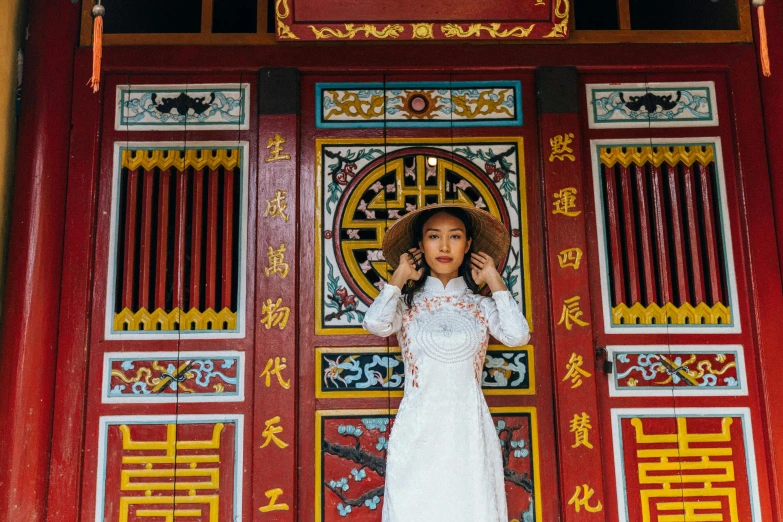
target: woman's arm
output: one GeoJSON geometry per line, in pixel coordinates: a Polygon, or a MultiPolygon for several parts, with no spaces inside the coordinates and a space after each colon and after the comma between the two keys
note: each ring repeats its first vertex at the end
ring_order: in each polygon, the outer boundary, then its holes
{"type": "Polygon", "coordinates": [[[512,347],[526,345],[530,338],[529,327],[527,321],[518,304],[509,291],[504,289],[492,292],[492,297],[483,298],[481,304],[491,335],[507,346],[512,347]]]}
{"type": "Polygon", "coordinates": [[[362,324],[363,328],[375,335],[382,337],[387,337],[400,330],[402,319],[402,314],[404,307],[401,297],[401,289],[397,286],[393,284],[386,284],[371,305],[365,315],[362,324]]]}

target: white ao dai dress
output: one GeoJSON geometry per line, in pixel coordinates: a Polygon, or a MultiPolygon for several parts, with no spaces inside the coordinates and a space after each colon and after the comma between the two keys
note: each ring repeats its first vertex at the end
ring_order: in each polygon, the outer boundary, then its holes
{"type": "Polygon", "coordinates": [[[410,310],[404,303],[400,289],[386,284],[366,313],[362,326],[372,333],[384,338],[396,332],[404,361],[405,375],[404,394],[389,437],[382,516],[382,522],[508,522],[501,447],[481,386],[483,365],[490,334],[507,346],[518,346],[528,343],[529,325],[510,291],[497,291],[490,297],[473,294],[462,277],[451,279],[445,288],[439,279],[430,276],[415,297],[410,310]]]}

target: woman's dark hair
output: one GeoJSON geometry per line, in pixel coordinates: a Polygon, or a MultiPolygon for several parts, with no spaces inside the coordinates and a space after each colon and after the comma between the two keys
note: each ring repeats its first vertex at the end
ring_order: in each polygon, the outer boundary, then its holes
{"type": "MultiPolygon", "coordinates": [[[[429,211],[421,212],[416,218],[413,225],[414,235],[414,244],[408,248],[418,247],[419,242],[423,240],[423,231],[424,225],[430,218],[439,213],[445,213],[457,218],[462,222],[465,227],[466,235],[466,240],[473,237],[472,221],[468,213],[459,208],[453,207],[437,208],[429,211]]],[[[414,294],[424,285],[430,273],[430,268],[427,264],[422,252],[422,257],[421,262],[424,269],[422,276],[419,280],[409,280],[403,287],[402,292],[405,302],[408,307],[412,306],[414,294]]],[[[474,293],[478,293],[479,288],[473,279],[471,269],[471,254],[473,251],[473,244],[465,255],[462,263],[458,271],[459,276],[463,277],[468,286],[474,293]]]]}

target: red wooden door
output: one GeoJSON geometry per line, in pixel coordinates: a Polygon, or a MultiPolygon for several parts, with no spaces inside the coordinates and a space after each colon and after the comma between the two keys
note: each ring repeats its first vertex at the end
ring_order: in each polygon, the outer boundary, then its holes
{"type": "Polygon", "coordinates": [[[81,520],[137,520],[148,517],[202,520],[231,520],[250,516],[249,467],[242,461],[251,449],[252,389],[248,387],[256,338],[254,321],[255,165],[256,122],[250,96],[257,78],[239,73],[219,75],[108,75],[104,91],[93,286],[86,396],[87,409],[81,520]]]}
{"type": "Polygon", "coordinates": [[[512,232],[512,248],[503,264],[504,279],[525,311],[534,333],[530,346],[511,348],[491,343],[482,382],[504,449],[509,516],[517,520],[547,520],[558,512],[549,355],[548,318],[542,260],[543,232],[539,194],[537,127],[533,74],[510,71],[476,74],[305,75],[302,89],[301,154],[301,244],[312,252],[301,266],[300,337],[300,473],[298,501],[305,520],[380,520],[383,492],[385,445],[402,392],[402,361],[395,339],[380,339],[361,330],[361,317],[389,274],[379,249],[387,226],[406,212],[429,203],[455,200],[479,206],[499,216],[512,232]]]}
{"type": "Polygon", "coordinates": [[[669,519],[760,520],[770,517],[767,471],[763,448],[757,370],[742,227],[741,199],[733,122],[732,102],[726,75],[707,71],[680,73],[587,74],[580,78],[582,154],[585,159],[585,204],[588,228],[588,261],[596,347],[611,366],[597,375],[603,437],[613,442],[604,459],[605,507],[620,520],[644,521],[669,519]]]}

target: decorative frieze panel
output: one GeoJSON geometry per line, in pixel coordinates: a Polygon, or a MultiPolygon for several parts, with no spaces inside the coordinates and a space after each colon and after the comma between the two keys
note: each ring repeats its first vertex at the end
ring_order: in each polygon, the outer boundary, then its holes
{"type": "Polygon", "coordinates": [[[689,396],[736,396],[747,395],[747,381],[745,371],[744,351],[742,345],[652,345],[648,346],[607,346],[608,357],[615,365],[609,384],[610,396],[620,397],[689,396]]]}
{"type": "Polygon", "coordinates": [[[592,140],[594,188],[605,329],[607,333],[651,333],[669,330],[681,333],[735,333],[741,331],[737,307],[737,295],[730,227],[720,140],[715,138],[641,141],[637,140],[592,140]]]}
{"type": "Polygon", "coordinates": [[[619,521],[625,522],[661,522],[669,520],[695,520],[737,522],[757,522],[761,520],[761,505],[749,408],[676,408],[676,417],[673,409],[611,409],[619,521]]]}
{"type": "Polygon", "coordinates": [[[240,520],[242,516],[243,440],[243,415],[153,415],[149,416],[109,416],[100,418],[98,446],[98,467],[96,477],[96,501],[95,522],[110,520],[122,522],[141,521],[150,518],[165,520],[181,519],[196,522],[217,522],[227,520],[240,520]]]}
{"type": "MultiPolygon", "coordinates": [[[[399,347],[347,347],[345,348],[316,348],[316,397],[323,398],[393,397],[402,397],[405,377],[403,362],[399,347]]],[[[533,358],[533,345],[528,345],[523,347],[511,348],[500,345],[489,345],[485,358],[482,376],[482,388],[485,395],[527,395],[535,393],[535,378],[533,358]]]]}
{"type": "Polygon", "coordinates": [[[507,126],[522,126],[521,85],[519,81],[477,81],[473,82],[430,82],[316,83],[316,127],[321,128],[385,128],[507,126]]]}
{"type": "Polygon", "coordinates": [[[322,40],[353,41],[357,40],[386,41],[415,40],[502,40],[511,41],[523,39],[563,39],[568,37],[570,16],[570,0],[532,0],[525,2],[510,0],[498,0],[475,6],[455,0],[443,0],[426,4],[413,0],[400,0],[394,3],[372,0],[351,4],[335,0],[274,0],[277,41],[322,40]]]}
{"type": "Polygon", "coordinates": [[[240,84],[212,84],[118,85],[116,91],[116,107],[115,130],[131,131],[212,130],[245,130],[249,128],[249,83],[240,84]]]}
{"type": "Polygon", "coordinates": [[[718,126],[719,122],[718,116],[714,82],[704,82],[619,84],[586,84],[589,128],[674,127],[697,127],[718,126]]]}
{"type": "Polygon", "coordinates": [[[115,164],[112,182],[111,222],[105,334],[107,338],[159,339],[189,337],[244,337],[244,329],[247,217],[247,142],[195,142],[191,143],[161,142],[157,143],[118,143],[115,147],[115,164]]]}
{"type": "MultiPolygon", "coordinates": [[[[393,426],[396,410],[347,410],[325,410],[316,412],[316,426],[315,521],[320,522],[341,521],[345,520],[380,521],[384,489],[384,478],[389,435],[393,426]]],[[[536,408],[514,407],[490,408],[502,450],[509,516],[519,521],[531,522],[542,521],[541,509],[540,472],[536,408]]]]}
{"type": "Polygon", "coordinates": [[[233,351],[217,352],[112,352],[104,354],[102,401],[108,403],[224,402],[240,402],[244,400],[244,353],[233,351]]]}
{"type": "Polygon", "coordinates": [[[531,325],[528,251],[522,239],[527,237],[527,227],[524,167],[521,138],[479,138],[444,140],[422,139],[326,139],[316,141],[317,196],[316,205],[316,332],[320,334],[367,333],[360,327],[365,311],[390,276],[390,269],[383,257],[381,246],[386,229],[396,220],[412,210],[437,202],[454,202],[479,207],[499,217],[511,231],[511,247],[505,259],[496,260],[507,287],[525,311],[531,325]]]}

